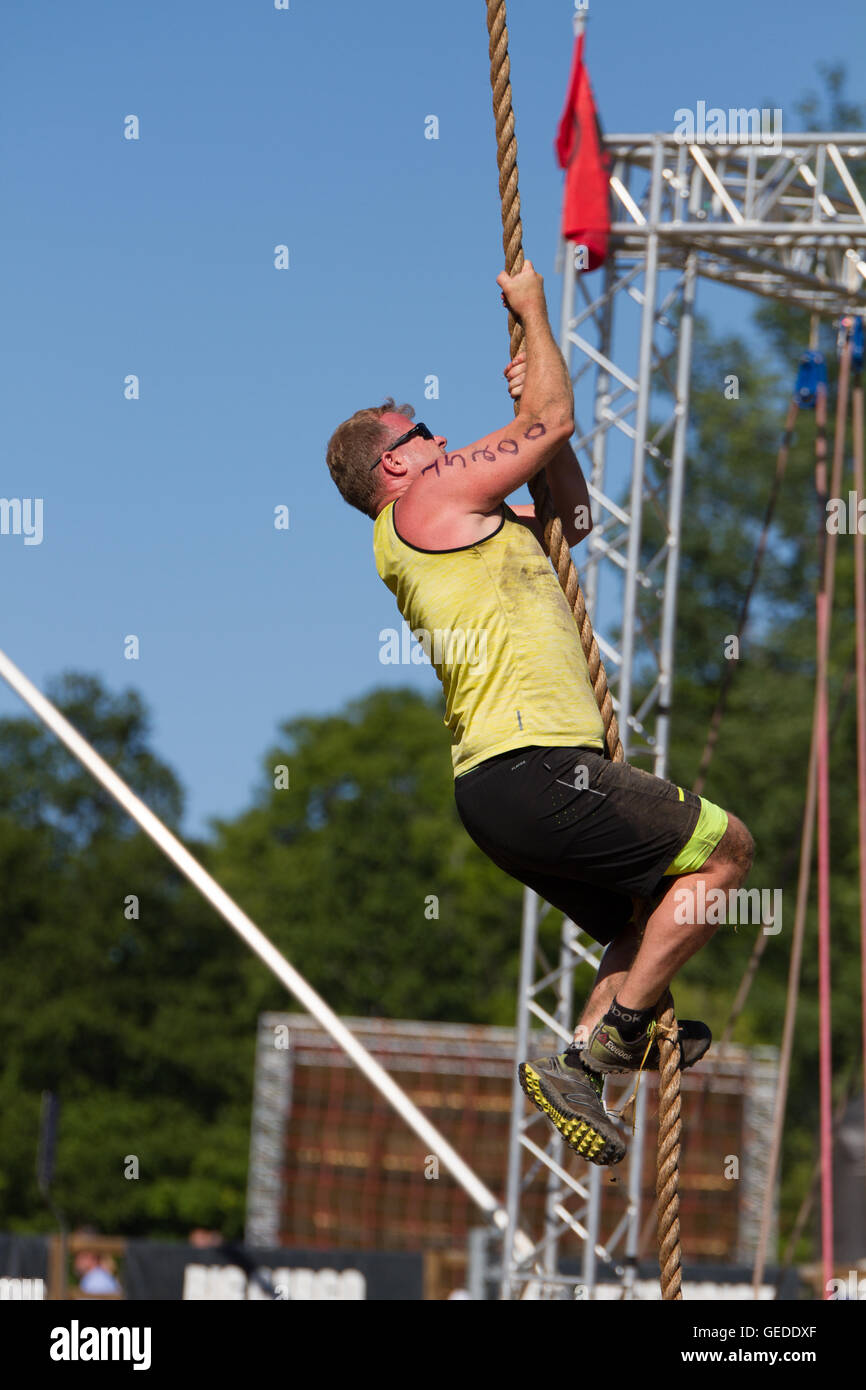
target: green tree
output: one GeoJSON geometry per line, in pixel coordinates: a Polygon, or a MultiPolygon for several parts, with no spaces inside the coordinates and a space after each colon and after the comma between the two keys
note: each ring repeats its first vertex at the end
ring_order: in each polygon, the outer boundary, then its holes
{"type": "MultiPolygon", "coordinates": [[[[809,345],[810,316],[781,302],[760,302],[745,333],[717,338],[704,320],[696,323],[678,612],[669,777],[690,786],[698,770],[712,712],[725,671],[724,638],[734,633],[771,487],[779,441],[800,355],[809,345]],[[739,377],[739,400],[725,399],[724,379],[731,372],[739,377]]],[[[755,985],[734,1037],[746,1043],[781,1041],[811,730],[815,675],[815,601],[824,510],[815,490],[814,414],[802,410],[769,537],[768,548],[704,794],[744,818],[758,846],[749,884],[783,889],[783,931],[768,942],[755,985]]],[[[833,1056],[837,1092],[856,1071],[860,1030],[860,990],[850,988],[859,960],[856,787],[852,750],[856,745],[852,676],[854,642],[853,548],[840,536],[830,663],[831,773],[833,1056]]],[[[818,1099],[817,923],[814,902],[809,911],[783,1157],[783,1232],[789,1228],[804,1193],[815,1153],[818,1099]]],[[[677,983],[677,1004],[683,1016],[705,1016],[716,1026],[725,1019],[755,940],[755,929],[726,927],[688,964],[677,983]]],[[[864,110],[845,100],[843,67],[823,69],[826,110],[822,117],[817,96],[802,102],[799,113],[809,129],[863,128],[864,110]]],[[[835,324],[822,323],[818,345],[827,357],[832,412],[836,381],[835,324]]],[[[645,556],[655,553],[662,536],[650,517],[645,556]]],[[[852,166],[861,187],[866,187],[866,160],[852,166]]]]}
{"type": "MultiPolygon", "coordinates": [[[[454,803],[448,736],[442,726],[441,701],[429,702],[409,690],[375,692],[338,715],[292,720],[282,727],[283,741],[264,757],[264,780],[253,807],[234,822],[218,822],[213,858],[218,878],[330,1002],[341,1013],[461,1021],[513,1022],[521,886],[504,876],[476,849],[459,824],[454,803]],[[278,767],[288,767],[289,787],[279,786],[278,767]]],[[[280,1006],[279,987],[265,980],[255,998],[261,1007],[280,1006]]]]}
{"type": "MultiPolygon", "coordinates": [[[[0,908],[0,960],[4,989],[0,1013],[4,1043],[0,1071],[0,1227],[15,1229],[52,1224],[35,1186],[35,1153],[41,1090],[56,1090],[62,1103],[55,1200],[73,1224],[98,1220],[105,1230],[179,1233],[190,1224],[222,1225],[237,1234],[242,1219],[255,1016],[235,987],[243,948],[164,858],[51,736],[28,719],[0,720],[0,857],[5,889],[0,908]],[[139,1180],[124,1178],[125,1156],[139,1158],[139,1180]],[[129,901],[138,898],[137,918],[129,901]]],[[[110,697],[92,677],[69,675],[51,690],[56,704],[160,816],[176,824],[183,800],[175,777],[148,749],[148,719],[136,693],[110,697]]]]}

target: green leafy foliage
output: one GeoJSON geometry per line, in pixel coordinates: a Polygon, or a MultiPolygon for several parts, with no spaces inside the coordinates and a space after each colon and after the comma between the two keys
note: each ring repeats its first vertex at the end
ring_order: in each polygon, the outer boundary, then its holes
{"type": "MultiPolygon", "coordinates": [[[[183,1236],[193,1225],[216,1227],[232,1238],[242,1231],[256,1017],[289,1002],[272,977],[48,733],[29,718],[0,720],[0,979],[0,1230],[47,1230],[53,1222],[34,1180],[40,1093],[55,1090],[63,1104],[54,1199],[71,1225],[96,1222],[113,1233],[183,1236]],[[123,1176],[130,1156],[138,1158],[139,1178],[123,1176]]],[[[374,692],[339,713],[291,719],[262,760],[260,789],[246,811],[214,824],[210,841],[190,848],[336,1010],[344,1014],[511,1024],[515,1013],[521,889],[480,854],[457,820],[441,705],[406,690],[374,692]]],[[[725,668],[724,639],[734,632],[766,506],[784,414],[809,327],[805,318],[771,302],[758,310],[748,336],[715,337],[705,322],[696,326],[669,777],[692,785],[725,668]],[[739,377],[739,399],[725,399],[725,376],[739,377]]],[[[814,598],[819,556],[811,419],[802,414],[704,794],[744,818],[758,845],[750,885],[783,889],[783,931],[770,940],[734,1038],[749,1043],[779,1042],[785,1001],[814,689],[814,598]]],[[[833,1046],[836,1075],[855,1079],[859,1046],[858,931],[853,642],[853,553],[849,538],[840,538],[831,662],[833,907],[833,1046]]],[[[112,696],[93,676],[71,672],[48,692],[61,709],[161,818],[176,828],[182,813],[182,788],[150,748],[147,712],[134,691],[112,696]]],[[[810,906],[784,1155],[783,1229],[789,1227],[811,1177],[817,1107],[817,966],[815,909],[810,906]]],[[[721,1031],[754,942],[755,928],[722,928],[677,980],[677,1009],[721,1031]]],[[[863,114],[844,100],[840,72],[825,74],[832,103],[825,129],[862,124],[863,114]]],[[[555,960],[558,918],[550,912],[541,929],[542,946],[555,960]]],[[[662,541],[649,518],[648,557],[662,541]]]]}
{"type": "MultiPolygon", "coordinates": [[[[234,1237],[242,1231],[256,1019],[260,1010],[290,1005],[281,987],[146,838],[124,820],[71,757],[28,719],[0,721],[0,861],[6,889],[0,908],[0,967],[5,984],[0,1020],[4,1042],[0,1078],[0,1229],[41,1229],[53,1224],[34,1181],[40,1095],[45,1088],[60,1094],[62,1111],[54,1200],[70,1222],[131,1234],[182,1235],[193,1225],[215,1227],[234,1237]],[[130,1156],[138,1158],[139,1178],[125,1177],[130,1156]],[[138,896],[138,918],[128,915],[129,895],[138,896]]],[[[456,818],[448,744],[440,707],[407,690],[375,693],[338,716],[293,720],[282,729],[283,742],[263,759],[263,787],[249,811],[216,827],[213,844],[191,848],[337,1011],[346,1014],[512,1022],[516,984],[520,886],[500,873],[471,843],[456,818]],[[289,765],[290,787],[275,789],[273,767],[289,765]]],[[[146,801],[172,822],[182,798],[174,777],[147,749],[147,722],[138,696],[110,697],[93,679],[69,674],[51,692],[55,701],[146,801]]]]}

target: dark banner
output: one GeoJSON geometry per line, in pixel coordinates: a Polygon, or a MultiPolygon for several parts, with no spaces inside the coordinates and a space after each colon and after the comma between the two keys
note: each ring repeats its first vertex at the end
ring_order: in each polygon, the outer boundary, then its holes
{"type": "Polygon", "coordinates": [[[127,1247],[122,1278],[127,1300],[211,1300],[323,1301],[419,1300],[423,1299],[423,1260],[420,1254],[284,1249],[256,1249],[235,1245],[201,1249],[188,1246],[131,1240],[127,1247]]]}
{"type": "Polygon", "coordinates": [[[46,1296],[46,1288],[48,1256],[48,1241],[46,1237],[0,1234],[0,1301],[16,1300],[43,1300],[46,1296]]]}

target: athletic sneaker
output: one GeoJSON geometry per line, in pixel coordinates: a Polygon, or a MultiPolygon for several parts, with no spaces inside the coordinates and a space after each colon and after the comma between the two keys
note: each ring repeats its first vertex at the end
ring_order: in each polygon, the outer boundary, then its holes
{"type": "Polygon", "coordinates": [[[621,1162],[627,1148],[613,1121],[609,1118],[601,1100],[603,1080],[582,1066],[580,1049],[571,1047],[563,1053],[520,1064],[518,1071],[521,1086],[526,1094],[553,1124],[566,1143],[585,1159],[599,1165],[611,1165],[621,1162]]]}
{"type": "MultiPolygon", "coordinates": [[[[656,1035],[657,1025],[655,1020],[651,1021],[646,1032],[631,1042],[624,1040],[615,1025],[604,1018],[593,1029],[581,1054],[585,1066],[598,1074],[644,1070],[659,1070],[660,1056],[656,1035]]],[[[683,1020],[679,1022],[680,1066],[685,1069],[695,1064],[709,1049],[712,1039],[711,1031],[703,1022],[683,1020]]]]}

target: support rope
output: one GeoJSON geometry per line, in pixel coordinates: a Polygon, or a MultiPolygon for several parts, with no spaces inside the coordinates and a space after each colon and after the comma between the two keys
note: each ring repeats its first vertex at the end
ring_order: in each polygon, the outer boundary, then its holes
{"type": "MultiPolygon", "coordinates": [[[[518,181],[517,150],[511,88],[505,0],[487,0],[487,19],[489,38],[490,72],[496,128],[505,269],[509,275],[518,274],[524,262],[518,181]]],[[[605,670],[586,607],[585,600],[543,470],[528,483],[537,515],[543,524],[545,547],[575,618],[596,699],[604,724],[606,745],[612,762],[625,760],[605,670]]],[[[510,351],[512,359],[523,349],[524,333],[522,324],[509,312],[510,351]]],[[[519,400],[514,400],[515,415],[519,410],[519,400]]]]}
{"type": "MultiPolygon", "coordinates": [[[[666,993],[659,1022],[661,1063],[659,1086],[658,1214],[659,1254],[663,1299],[681,1300],[678,1174],[681,1137],[680,1100],[680,1050],[676,1043],[677,1029],[672,998],[666,993]]],[[[510,275],[518,274],[524,263],[514,116],[512,102],[505,0],[486,0],[491,82],[496,131],[505,270],[510,275]]],[[[606,745],[611,761],[624,761],[624,753],[606,675],[578,578],[543,470],[528,483],[536,514],[543,524],[545,548],[575,617],[597,704],[604,724],[606,745]]],[[[523,325],[509,312],[510,351],[512,359],[521,351],[524,337],[523,325]]],[[[519,409],[519,401],[515,401],[515,415],[519,409]]]]}
{"type": "MultiPolygon", "coordinates": [[[[758,582],[769,535],[786,470],[790,449],[799,410],[799,402],[794,398],[789,405],[777,458],[776,468],[766,507],[763,525],[753,561],[752,571],[741,606],[736,635],[739,644],[745,631],[752,597],[758,582]]],[[[692,790],[698,795],[702,794],[707,774],[717,743],[737,662],[729,661],[725,667],[716,704],[711,719],[705,746],[692,790]]]]}
{"type": "MultiPolygon", "coordinates": [[[[789,404],[776,463],[776,469],[766,507],[763,525],[753,561],[752,571],[740,611],[737,633],[738,639],[742,637],[748,619],[749,605],[757,584],[772,522],[779,497],[801,404],[795,388],[795,393],[789,404]]],[[[752,952],[742,977],[719,1041],[719,1047],[723,1050],[732,1037],[736,1023],[746,1003],[759,966],[770,938],[762,926],[758,930],[752,952]]],[[[731,662],[723,676],[697,777],[691,789],[697,794],[702,793],[707,773],[717,742],[736,663],[731,662]]],[[[814,741],[813,737],[804,832],[809,844],[814,813],[814,741]]],[[[693,1123],[700,1131],[709,1081],[705,1076],[700,1079],[693,1123]]],[[[846,701],[849,681],[847,676],[830,726],[834,731],[838,729],[846,701]]],[[[818,318],[814,315],[810,336],[810,350],[816,350],[818,338],[818,318]]],[[[790,870],[784,864],[779,885],[784,890],[789,880],[790,870]]],[[[796,860],[797,850],[796,846],[789,860],[796,860]]],[[[798,835],[801,863],[803,852],[798,835]]]]}
{"type": "MultiPolygon", "coordinates": [[[[864,1123],[866,1123],[866,540],[859,524],[855,524],[854,546],[855,556],[855,637],[857,756],[858,813],[858,856],[860,901],[862,1041],[864,1104],[864,1123]]],[[[858,355],[852,364],[853,397],[852,403],[853,453],[853,487],[858,500],[864,498],[864,398],[862,358],[858,355]]]]}
{"type": "MultiPolygon", "coordinates": [[[[771,1228],[776,1178],[780,1159],[795,1031],[811,870],[818,783],[819,695],[817,683],[820,670],[817,674],[801,844],[800,864],[783,1028],[770,1150],[766,1175],[758,1243],[753,1270],[753,1291],[756,1298],[763,1279],[771,1228]]],[[[847,401],[847,375],[843,384],[841,372],[837,390],[837,419],[830,495],[826,483],[827,433],[827,386],[819,386],[816,397],[815,414],[816,420],[815,467],[819,533],[819,590],[825,599],[827,620],[821,627],[816,666],[824,670],[829,656],[830,627],[834,601],[837,540],[835,533],[826,534],[825,503],[827,495],[839,496],[843,477],[845,413],[839,395],[844,386],[847,401]],[[843,444],[838,444],[841,429],[843,444]]]]}

